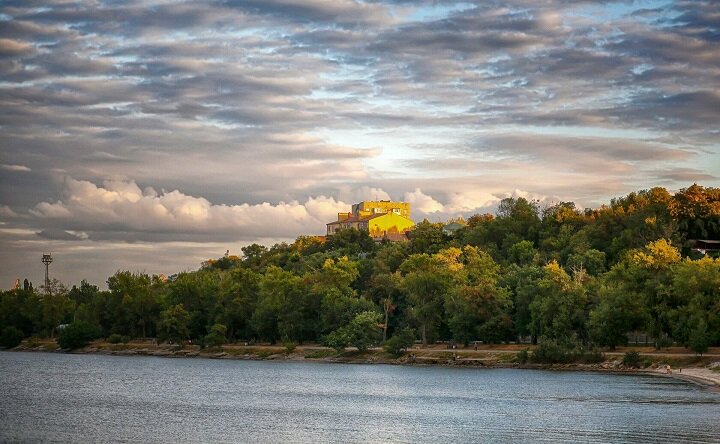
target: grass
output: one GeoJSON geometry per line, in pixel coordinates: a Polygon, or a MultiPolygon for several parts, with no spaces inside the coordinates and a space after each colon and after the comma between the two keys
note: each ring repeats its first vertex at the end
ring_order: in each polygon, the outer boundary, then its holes
{"type": "Polygon", "coordinates": [[[337,354],[334,350],[330,349],[322,349],[320,350],[315,350],[305,355],[304,356],[305,359],[321,359],[329,357],[336,356],[337,354]]]}

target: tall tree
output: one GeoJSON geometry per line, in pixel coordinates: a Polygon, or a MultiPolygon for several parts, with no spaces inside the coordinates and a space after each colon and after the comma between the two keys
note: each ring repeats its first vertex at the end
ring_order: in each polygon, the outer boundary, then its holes
{"type": "Polygon", "coordinates": [[[449,290],[452,284],[453,276],[445,260],[437,255],[419,254],[413,254],[399,267],[402,274],[401,287],[408,296],[412,315],[419,325],[423,345],[427,346],[429,333],[434,333],[443,317],[443,303],[445,295],[449,290]]]}

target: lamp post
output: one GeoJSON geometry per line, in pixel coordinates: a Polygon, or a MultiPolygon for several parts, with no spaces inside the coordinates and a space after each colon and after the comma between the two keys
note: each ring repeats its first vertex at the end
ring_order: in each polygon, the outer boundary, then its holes
{"type": "Polygon", "coordinates": [[[51,255],[52,254],[43,254],[42,259],[42,263],[45,264],[45,289],[46,295],[50,295],[50,287],[49,270],[49,266],[51,262],[52,264],[53,259],[51,255]]]}

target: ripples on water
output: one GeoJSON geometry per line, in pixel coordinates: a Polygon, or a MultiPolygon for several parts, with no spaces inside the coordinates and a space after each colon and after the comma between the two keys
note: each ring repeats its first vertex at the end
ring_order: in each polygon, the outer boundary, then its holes
{"type": "Polygon", "coordinates": [[[456,368],[216,360],[0,352],[0,441],[153,442],[558,442],[720,442],[720,395],[690,383],[659,377],[592,373],[497,369],[460,369],[456,368]]]}

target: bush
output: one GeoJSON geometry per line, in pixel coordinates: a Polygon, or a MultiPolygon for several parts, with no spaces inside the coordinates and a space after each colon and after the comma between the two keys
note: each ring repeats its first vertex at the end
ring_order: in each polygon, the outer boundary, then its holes
{"type": "Polygon", "coordinates": [[[17,328],[13,326],[6,326],[2,331],[0,335],[0,346],[8,349],[16,347],[20,344],[24,335],[22,331],[17,328]]]}
{"type": "Polygon", "coordinates": [[[342,352],[349,345],[355,346],[361,353],[374,346],[379,342],[381,334],[378,325],[380,318],[380,314],[370,311],[366,311],[357,314],[347,325],[339,328],[326,336],[324,341],[326,345],[333,348],[339,352],[342,352]]]}
{"type": "Polygon", "coordinates": [[[529,355],[528,350],[522,350],[517,353],[516,358],[518,363],[522,364],[526,364],[527,363],[529,359],[529,355]]]}
{"type": "Polygon", "coordinates": [[[82,321],[75,321],[62,330],[61,331],[58,338],[58,342],[61,348],[66,349],[74,349],[82,347],[86,345],[91,341],[99,336],[99,329],[95,326],[89,323],[82,321]]]}
{"type": "Polygon", "coordinates": [[[130,337],[125,335],[116,334],[112,334],[107,338],[107,342],[111,343],[112,344],[117,344],[121,343],[125,344],[129,342],[130,341],[130,337]]]}
{"type": "Polygon", "coordinates": [[[332,350],[316,350],[304,355],[305,360],[306,359],[320,359],[329,357],[337,355],[336,354],[336,352],[332,350]]]}
{"type": "Polygon", "coordinates": [[[658,349],[658,350],[670,347],[673,345],[673,340],[670,338],[665,336],[660,338],[656,339],[655,344],[656,349],[658,349]]]}
{"type": "Polygon", "coordinates": [[[285,350],[285,354],[288,355],[294,352],[296,348],[296,344],[294,342],[290,341],[283,343],[285,350]]]}
{"type": "Polygon", "coordinates": [[[596,350],[592,350],[581,354],[579,361],[583,363],[590,364],[600,363],[605,361],[605,357],[603,353],[596,350]]]}
{"type": "Polygon", "coordinates": [[[410,328],[405,328],[397,333],[383,344],[383,347],[385,351],[395,356],[399,356],[400,355],[414,344],[415,336],[415,331],[410,328]]]}
{"type": "Polygon", "coordinates": [[[688,344],[689,348],[697,354],[701,356],[706,352],[711,344],[710,335],[707,328],[707,324],[704,319],[700,319],[690,333],[688,344]]]}
{"type": "Polygon", "coordinates": [[[349,344],[349,339],[345,328],[340,328],[336,330],[325,336],[323,341],[325,345],[334,349],[339,353],[343,352],[349,344]]]}
{"type": "Polygon", "coordinates": [[[122,335],[118,334],[112,334],[107,338],[107,342],[108,342],[112,344],[117,344],[121,342],[122,340],[122,335]]]}
{"type": "Polygon", "coordinates": [[[551,340],[542,341],[533,354],[532,359],[534,362],[543,363],[568,363],[573,361],[576,359],[577,355],[571,347],[551,340]]]}
{"type": "Polygon", "coordinates": [[[622,362],[624,366],[632,368],[639,368],[641,365],[641,359],[640,354],[636,351],[630,351],[625,353],[622,362]]]}
{"type": "Polygon", "coordinates": [[[213,325],[210,329],[210,332],[205,336],[204,341],[205,345],[211,347],[218,347],[222,345],[226,342],[227,327],[224,325],[218,323],[213,325]]]}

